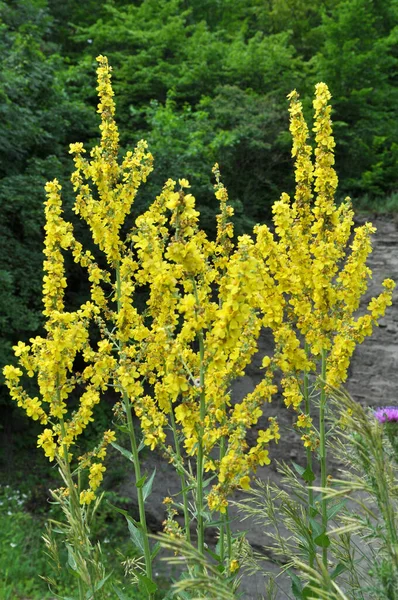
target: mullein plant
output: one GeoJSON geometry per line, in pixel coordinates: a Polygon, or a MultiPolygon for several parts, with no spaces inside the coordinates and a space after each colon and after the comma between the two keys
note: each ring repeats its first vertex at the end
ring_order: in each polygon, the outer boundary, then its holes
{"type": "MultiPolygon", "coordinates": [[[[61,188],[56,180],[47,184],[45,262],[43,292],[47,335],[15,346],[20,366],[6,366],[4,373],[13,399],[45,428],[37,441],[50,460],[57,460],[66,486],[56,493],[66,508],[67,519],[82,523],[88,556],[93,554],[88,531],[88,516],[105,473],[104,459],[110,443],[133,464],[140,520],[128,518],[130,534],[144,557],[145,569],[137,578],[147,597],[152,599],[157,589],[152,576],[152,562],[159,548],[150,546],[145,507],[154,479],[142,470],[140,449],[159,450],[175,468],[182,484],[179,498],[165,498],[168,516],[164,528],[169,537],[192,543],[191,519],[196,523],[195,545],[202,562],[206,553],[205,526],[214,525],[212,514],[218,511],[219,543],[214,557],[222,577],[237,578],[241,541],[231,533],[227,499],[235,489],[248,489],[257,466],[269,464],[269,444],[280,439],[278,422],[271,417],[266,428],[257,430],[255,444],[249,448],[246,432],[257,425],[265,405],[276,395],[275,370],[282,370],[284,402],[298,412],[297,427],[302,428],[308,458],[303,477],[311,484],[313,451],[320,453],[322,487],[327,486],[325,414],[328,388],[343,383],[353,350],[368,335],[391,301],[393,282],[386,279],[384,292],[370,302],[366,316],[354,317],[371,271],[366,266],[373,229],[369,223],[357,229],[348,248],[354,217],[348,200],[338,208],[333,201],[338,179],[333,168],[333,140],[330,121],[329,93],[324,83],[316,86],[315,113],[315,160],[312,164],[308,133],[297,92],[290,94],[291,129],[296,167],[296,193],[293,203],[285,193],[274,206],[275,234],[265,225],[256,225],[252,235],[243,235],[233,242],[232,210],[217,164],[214,168],[216,198],[220,205],[216,239],[212,242],[198,226],[199,215],[188,179],[168,180],[157,198],[126,233],[125,222],[139,187],[151,173],[153,160],[143,140],[121,160],[110,72],[106,57],[97,58],[101,141],[88,154],[80,142],[70,146],[76,167],[71,179],[76,193],[75,213],[86,222],[101,256],[101,263],[76,240],[72,225],[62,218],[61,188]],[[129,450],[116,443],[113,429],[107,430],[96,448],[79,458],[76,441],[92,418],[94,406],[111,386],[121,397],[115,408],[115,421],[129,439],[129,450]],[[242,374],[256,351],[261,329],[271,328],[275,341],[274,354],[263,358],[263,378],[241,402],[231,402],[231,383],[242,374]],[[91,287],[89,300],[72,313],[63,306],[66,283],[63,254],[69,250],[75,262],[86,270],[91,287]],[[22,386],[23,370],[38,381],[39,395],[31,399],[22,386]],[[312,425],[311,404],[318,393],[320,431],[312,425]],[[78,389],[85,389],[72,413],[66,399],[78,389]],[[76,356],[86,364],[79,374],[73,371],[76,356]],[[94,344],[89,334],[96,325],[100,340],[94,344]],[[181,510],[184,521],[181,528],[175,520],[176,510],[181,510]],[[147,297],[144,310],[139,310],[136,297],[147,297]],[[134,426],[134,414],[140,425],[139,438],[134,426]]],[[[308,485],[307,528],[317,522],[316,535],[310,535],[307,551],[310,568],[318,561],[317,547],[322,547],[322,562],[327,565],[327,500],[322,496],[320,514],[308,485]]],[[[80,598],[90,586],[99,588],[105,579],[104,573],[96,583],[79,578],[80,598]]],[[[204,572],[201,563],[189,571],[192,578],[204,572]]]]}
{"type": "MultiPolygon", "coordinates": [[[[14,348],[20,366],[7,366],[3,371],[13,400],[44,427],[37,441],[49,459],[58,463],[65,486],[53,493],[67,517],[65,532],[71,567],[78,573],[79,598],[100,593],[106,574],[86,574],[86,565],[101,565],[89,538],[89,516],[106,469],[104,461],[109,443],[115,446],[133,464],[139,508],[138,522],[127,515],[130,533],[145,561],[145,571],[138,574],[139,585],[150,599],[157,589],[152,577],[152,561],[159,548],[150,546],[144,506],[154,479],[141,471],[140,450],[159,448],[175,466],[181,480],[181,502],[172,501],[183,509],[185,526],[180,529],[174,521],[175,509],[169,509],[165,527],[170,536],[191,538],[190,521],[195,518],[198,552],[203,556],[205,549],[205,526],[211,512],[221,512],[219,562],[227,577],[238,569],[227,511],[227,496],[236,488],[246,488],[257,465],[269,464],[268,444],[280,438],[277,421],[270,418],[268,428],[258,431],[256,444],[249,449],[245,433],[261,418],[263,405],[276,392],[271,369],[267,369],[262,383],[240,403],[231,406],[230,383],[243,372],[257,348],[256,341],[263,326],[276,325],[281,319],[283,299],[274,291],[275,284],[251,236],[242,236],[234,248],[231,218],[233,211],[216,165],[215,195],[220,204],[216,240],[212,242],[198,227],[198,213],[186,179],[167,181],[162,191],[147,211],[136,219],[134,227],[123,237],[123,226],[138,189],[152,170],[152,157],[143,140],[119,162],[118,130],[114,119],[115,107],[107,59],[99,56],[98,82],[101,141],[90,151],[90,159],[80,142],[70,146],[76,167],[71,179],[76,193],[75,213],[87,222],[94,242],[103,256],[101,263],[76,239],[72,225],[63,219],[61,187],[56,180],[47,184],[45,253],[43,293],[46,336],[31,339],[29,345],[21,342],[14,348]],[[93,417],[94,407],[111,386],[120,394],[120,401],[115,407],[115,419],[129,439],[129,450],[115,443],[115,431],[108,429],[96,448],[79,457],[77,440],[93,417]],[[91,298],[73,313],[65,309],[64,294],[67,285],[63,256],[68,250],[77,264],[87,271],[91,298]],[[38,396],[31,398],[23,385],[22,375],[37,378],[38,396]],[[141,287],[148,296],[146,309],[139,313],[134,300],[141,287]],[[72,410],[67,397],[83,389],[77,409],[72,410]],[[132,413],[140,420],[141,436],[137,439],[132,413]],[[99,339],[95,344],[89,336],[93,326],[98,327],[99,339]],[[76,358],[85,365],[79,373],[74,372],[76,358]],[[190,469],[185,456],[195,458],[196,468],[190,469]],[[210,479],[216,479],[210,492],[207,487],[210,479]],[[170,429],[172,444],[165,438],[170,429]]],[[[46,542],[51,554],[54,545],[49,535],[46,542]]]]}
{"type": "MultiPolygon", "coordinates": [[[[351,357],[355,349],[372,331],[391,302],[395,283],[389,278],[383,282],[384,291],[368,303],[366,311],[357,311],[372,273],[366,262],[371,249],[371,236],[376,230],[369,222],[353,230],[353,212],[348,198],[338,206],[334,201],[338,179],[333,167],[335,142],[332,134],[330,93],[325,83],[318,83],[315,90],[314,111],[315,152],[313,160],[308,128],[303,116],[302,105],[296,90],[289,94],[290,129],[293,140],[292,155],[295,159],[296,190],[293,202],[286,193],[273,206],[275,233],[273,239],[268,232],[267,250],[264,254],[269,273],[276,281],[277,289],[285,299],[282,324],[273,330],[275,340],[284,350],[281,356],[277,350],[271,362],[283,373],[281,384],[286,405],[297,411],[296,429],[302,432],[302,440],[306,449],[306,465],[279,466],[291,496],[269,485],[263,489],[264,501],[260,501],[257,493],[247,509],[253,516],[262,508],[276,528],[273,538],[274,550],[280,559],[293,556],[285,565],[292,566],[299,560],[312,572],[330,575],[328,523],[336,510],[325,491],[329,480],[327,460],[327,403],[331,391],[338,389],[346,379],[351,357]],[[278,533],[273,500],[281,502],[280,513],[292,535],[293,546],[278,533]],[[320,465],[320,494],[314,494],[314,459],[320,465]],[[307,487],[305,503],[302,483],[307,487]],[[313,420],[314,416],[319,425],[316,429],[313,420]]],[[[292,584],[295,598],[310,598],[313,591],[292,574],[292,584]]],[[[333,577],[339,572],[332,570],[333,577]]]]}

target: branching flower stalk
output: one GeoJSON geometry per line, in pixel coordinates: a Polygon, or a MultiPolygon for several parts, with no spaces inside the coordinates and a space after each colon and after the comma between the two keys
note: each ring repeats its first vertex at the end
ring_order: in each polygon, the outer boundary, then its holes
{"type": "Polygon", "coordinates": [[[183,468],[183,460],[180,447],[179,437],[175,420],[174,411],[171,404],[169,413],[170,415],[170,421],[173,434],[174,444],[177,460],[176,469],[180,478],[183,509],[184,517],[184,536],[187,542],[191,542],[190,527],[190,520],[188,500],[188,483],[183,468]]]}
{"type": "MultiPolygon", "coordinates": [[[[353,213],[349,199],[337,206],[334,199],[338,181],[334,166],[334,143],[330,115],[330,92],[323,82],[316,85],[314,105],[315,161],[312,160],[312,149],[308,142],[309,133],[297,92],[289,94],[290,129],[293,140],[292,154],[295,159],[296,192],[292,202],[286,193],[273,206],[275,233],[274,237],[264,226],[257,226],[258,242],[268,272],[275,280],[278,293],[285,299],[281,321],[271,324],[277,349],[271,363],[283,372],[282,385],[286,406],[291,407],[298,412],[296,427],[304,430],[302,439],[307,450],[307,465],[302,474],[308,490],[315,477],[312,468],[313,462],[309,452],[319,451],[322,487],[326,487],[328,476],[326,454],[326,436],[325,417],[328,395],[331,388],[339,388],[346,379],[350,360],[356,346],[372,333],[373,328],[390,304],[395,283],[390,278],[383,282],[384,291],[369,302],[366,313],[358,317],[357,312],[371,272],[366,263],[371,247],[371,236],[375,230],[370,223],[356,228],[350,247],[349,242],[353,226],[353,213]],[[320,390],[319,407],[319,433],[312,425],[311,398],[315,390],[320,390]],[[267,239],[267,252],[259,243],[267,239]]],[[[306,547],[308,563],[311,569],[318,563],[316,548],[321,548],[322,564],[327,568],[328,524],[327,498],[322,495],[320,512],[314,505],[313,492],[307,492],[306,521],[311,537],[306,547]]]]}
{"type": "MultiPolygon", "coordinates": [[[[327,478],[328,474],[327,467],[326,429],[326,421],[325,417],[327,397],[326,382],[326,374],[327,364],[326,351],[322,348],[321,355],[321,386],[319,406],[319,447],[321,478],[321,485],[324,490],[327,486],[327,478]]],[[[328,528],[328,520],[327,501],[323,492],[322,494],[321,503],[322,525],[322,530],[325,535],[328,528]]],[[[328,553],[326,544],[323,544],[322,549],[322,560],[326,570],[328,567],[328,553]]]]}
{"type": "MultiPolygon", "coordinates": [[[[313,474],[313,466],[312,449],[308,444],[306,450],[306,460],[307,480],[308,508],[307,515],[308,529],[311,530],[311,518],[315,517],[314,510],[314,503],[313,480],[315,477],[313,474]]],[[[304,414],[307,421],[311,423],[311,409],[310,388],[309,375],[307,371],[304,371],[303,376],[303,390],[304,410],[304,414]]],[[[308,563],[311,569],[313,568],[316,554],[316,549],[311,535],[308,556],[308,563]]],[[[308,357],[309,348],[307,344],[305,344],[305,351],[308,357]]]]}
{"type": "MultiPolygon", "coordinates": [[[[203,490],[204,460],[204,445],[203,440],[206,411],[205,388],[205,366],[204,359],[205,351],[203,333],[202,327],[198,331],[199,355],[199,389],[200,405],[199,414],[198,437],[197,464],[197,494],[196,499],[197,521],[198,547],[199,553],[204,554],[204,528],[203,501],[204,497],[203,490]]],[[[196,316],[200,310],[200,303],[196,286],[193,280],[194,293],[196,304],[195,308],[196,316]]]]}
{"type": "MultiPolygon", "coordinates": [[[[127,426],[134,468],[136,483],[141,481],[141,467],[133,420],[131,401],[126,391],[123,388],[122,393],[123,403],[127,420],[127,426]]],[[[142,534],[142,540],[144,548],[144,554],[146,574],[149,579],[152,580],[152,561],[145,510],[145,503],[143,495],[143,489],[142,485],[136,485],[140,522],[140,526],[142,534]]],[[[116,288],[117,310],[117,316],[121,311],[121,289],[120,266],[118,263],[116,266],[116,288]]],[[[124,344],[122,340],[119,340],[120,358],[125,361],[124,348],[124,344]]],[[[151,600],[152,594],[147,597],[151,600]]]]}
{"type": "MultiPolygon", "coordinates": [[[[371,272],[366,265],[374,229],[369,223],[356,229],[349,248],[354,216],[348,199],[338,207],[334,202],[336,186],[328,86],[318,83],[315,96],[315,164],[297,91],[289,94],[296,186],[294,202],[285,193],[273,206],[275,233],[266,225],[256,225],[252,235],[242,235],[233,243],[232,210],[216,164],[213,170],[216,178],[215,195],[220,205],[215,242],[199,229],[199,214],[187,179],[168,180],[157,197],[124,237],[123,228],[139,187],[151,173],[153,160],[143,140],[119,161],[119,140],[108,59],[100,56],[97,70],[101,140],[87,156],[81,142],[70,146],[76,168],[71,178],[76,196],[74,212],[87,223],[104,267],[75,238],[72,226],[63,219],[59,182],[47,183],[45,267],[43,290],[47,335],[14,347],[21,368],[9,365],[3,369],[12,398],[35,420],[46,426],[37,441],[50,460],[77,461],[69,479],[87,472],[87,487],[79,491],[79,510],[85,510],[94,501],[105,471],[104,461],[108,444],[115,441],[115,432],[107,430],[98,445],[83,457],[73,457],[73,446],[91,419],[100,397],[111,386],[121,395],[132,452],[118,448],[134,462],[140,518],[139,532],[145,553],[147,597],[152,597],[154,588],[144,502],[151,488],[140,463],[133,418],[139,419],[143,444],[152,450],[166,448],[166,429],[172,428],[175,447],[168,452],[171,462],[178,465],[183,500],[186,544],[189,540],[187,473],[182,464],[186,460],[196,461],[196,488],[192,492],[196,509],[199,557],[205,555],[204,510],[220,513],[223,524],[220,533],[224,575],[239,570],[228,520],[228,500],[234,489],[248,490],[257,467],[270,464],[268,445],[281,439],[276,418],[271,417],[265,429],[258,429],[252,447],[247,442],[249,430],[256,426],[277,390],[273,374],[280,369],[285,404],[298,412],[296,427],[304,429],[302,439],[307,450],[306,482],[313,480],[311,451],[320,450],[322,485],[327,481],[325,413],[328,390],[345,382],[349,362],[356,345],[364,341],[390,304],[394,284],[390,279],[383,282],[384,291],[369,302],[366,315],[355,316],[371,272]],[[263,375],[256,387],[239,402],[231,401],[231,382],[242,375],[258,348],[258,339],[263,328],[273,331],[276,351],[262,360],[263,375]],[[65,274],[62,253],[70,251],[75,262],[87,271],[91,298],[73,313],[64,310],[65,274]],[[312,426],[312,384],[321,375],[320,434],[312,426]],[[36,376],[39,394],[32,399],[21,386],[22,368],[30,377],[36,376]],[[74,413],[65,400],[81,386],[85,390],[74,413]],[[147,297],[145,310],[139,311],[135,299],[142,289],[147,297]],[[98,327],[99,341],[93,345],[88,332],[92,326],[98,327]],[[85,364],[81,374],[72,372],[77,355],[85,364]],[[210,472],[215,480],[210,489],[204,488],[204,473],[210,472]]],[[[317,543],[322,546],[323,567],[327,566],[327,505],[323,497],[321,514],[315,510],[313,492],[309,490],[304,536],[308,538],[310,519],[322,528],[321,543],[315,534],[307,549],[310,569],[318,564],[317,543]]],[[[169,535],[184,537],[175,521],[169,535]]]]}

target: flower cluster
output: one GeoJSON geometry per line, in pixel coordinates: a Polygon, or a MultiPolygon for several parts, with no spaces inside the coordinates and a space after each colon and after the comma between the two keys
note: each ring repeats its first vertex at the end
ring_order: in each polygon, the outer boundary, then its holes
{"type": "MultiPolygon", "coordinates": [[[[72,226],[63,219],[59,182],[47,183],[45,255],[43,293],[47,338],[33,338],[28,345],[20,343],[15,349],[21,368],[7,366],[4,371],[12,397],[34,419],[47,426],[37,440],[49,459],[70,460],[70,449],[90,421],[101,394],[111,386],[120,393],[127,416],[132,408],[140,422],[144,443],[153,450],[160,445],[166,453],[166,428],[173,428],[176,447],[182,439],[186,454],[198,458],[198,478],[205,469],[218,477],[207,497],[210,509],[226,511],[228,494],[235,488],[249,488],[251,475],[259,465],[269,464],[268,446],[280,439],[277,421],[270,418],[267,429],[259,429],[254,447],[247,443],[247,431],[259,423],[266,405],[278,391],[273,375],[278,368],[283,374],[282,389],[286,404],[298,411],[297,427],[304,429],[303,440],[308,447],[317,447],[310,416],[301,409],[303,373],[316,373],[320,355],[328,352],[326,384],[338,387],[346,379],[349,362],[356,345],[369,335],[391,301],[394,282],[385,280],[383,293],[370,301],[366,315],[355,316],[371,273],[366,264],[374,228],[368,223],[356,229],[350,246],[354,216],[348,199],[338,207],[333,200],[338,183],[334,167],[334,143],[330,118],[329,91],[324,83],[317,84],[314,103],[315,161],[308,140],[309,134],[297,92],[289,94],[296,190],[293,202],[286,193],[273,206],[274,233],[265,225],[256,225],[252,235],[243,235],[233,242],[232,208],[215,164],[215,196],[220,205],[216,239],[212,242],[199,227],[199,217],[188,179],[168,180],[158,196],[123,239],[122,230],[139,188],[152,170],[152,157],[143,140],[119,162],[119,135],[114,118],[115,108],[107,59],[99,56],[98,81],[101,140],[86,159],[82,143],[69,147],[76,167],[71,179],[76,193],[75,213],[85,220],[106,266],[100,268],[94,257],[75,239],[72,226]],[[263,376],[252,392],[236,404],[231,401],[231,382],[243,375],[256,350],[262,328],[272,329],[276,351],[262,362],[263,376]],[[63,253],[70,250],[76,263],[86,269],[91,286],[90,299],[74,312],[66,312],[64,304],[66,281],[63,253]],[[38,381],[39,395],[30,399],[21,385],[22,369],[38,381]],[[70,414],[66,398],[84,385],[78,409],[70,414]],[[100,339],[95,347],[90,343],[89,328],[96,324],[100,339]],[[86,362],[81,374],[72,373],[77,355],[86,362]],[[136,298],[145,296],[146,308],[139,312],[136,298]]],[[[88,469],[88,488],[79,495],[83,505],[92,501],[103,477],[106,446],[114,440],[114,432],[107,431],[98,449],[81,458],[80,465],[88,469]]],[[[174,447],[170,456],[180,456],[180,448],[174,447]]]]}
{"type": "Polygon", "coordinates": [[[383,282],[384,292],[369,302],[366,315],[358,316],[357,310],[372,272],[365,263],[371,250],[371,235],[376,231],[369,222],[353,231],[353,212],[348,198],[338,206],[334,200],[338,180],[334,168],[334,143],[331,121],[330,93],[324,82],[316,85],[314,105],[315,161],[312,160],[312,149],[308,142],[309,132],[303,116],[302,107],[296,90],[289,95],[290,129],[293,140],[292,155],[295,159],[296,194],[292,202],[286,193],[273,207],[276,238],[270,239],[270,233],[257,226],[257,234],[267,236],[268,257],[264,248],[263,254],[271,276],[275,279],[278,291],[285,299],[281,325],[269,324],[274,332],[276,347],[275,362],[283,373],[282,386],[286,404],[299,411],[298,426],[308,428],[302,439],[305,445],[315,448],[316,444],[311,427],[311,418],[301,412],[303,373],[316,373],[322,352],[327,354],[326,383],[337,388],[346,380],[350,360],[356,346],[372,333],[372,329],[390,304],[395,283],[390,278],[383,282]]]}
{"type": "Polygon", "coordinates": [[[374,411],[374,415],[377,420],[381,423],[392,422],[398,422],[398,407],[389,406],[387,407],[379,408],[374,411]]]}

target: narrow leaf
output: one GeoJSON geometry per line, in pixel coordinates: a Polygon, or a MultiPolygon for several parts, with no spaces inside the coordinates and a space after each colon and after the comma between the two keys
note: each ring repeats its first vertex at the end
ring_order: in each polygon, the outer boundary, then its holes
{"type": "Polygon", "coordinates": [[[153,547],[151,554],[151,559],[154,560],[154,559],[157,555],[159,552],[161,548],[161,546],[159,542],[157,542],[153,547]]]}
{"type": "Polygon", "coordinates": [[[341,509],[343,509],[346,505],[346,500],[345,500],[331,506],[327,511],[328,520],[329,520],[333,519],[335,515],[339,513],[341,509]]]}
{"type": "Polygon", "coordinates": [[[67,544],[66,546],[68,551],[68,563],[72,570],[76,572],[77,572],[77,565],[74,557],[73,550],[70,545],[67,544]]]}
{"type": "Polygon", "coordinates": [[[313,534],[313,538],[317,537],[323,534],[324,532],[324,530],[321,524],[313,518],[310,518],[309,523],[310,521],[310,526],[313,534]]]}
{"type": "Polygon", "coordinates": [[[136,488],[141,488],[143,487],[147,477],[146,475],[143,475],[140,479],[136,481],[136,488]]]}
{"type": "Polygon", "coordinates": [[[120,446],[116,443],[115,442],[111,442],[111,445],[116,449],[124,456],[129,460],[132,462],[134,462],[133,456],[131,452],[124,448],[120,446]]]}
{"type": "Polygon", "coordinates": [[[330,576],[332,580],[336,579],[340,574],[347,570],[347,568],[343,563],[339,562],[333,570],[330,576]]]}
{"type": "Polygon", "coordinates": [[[134,524],[138,526],[139,524],[136,520],[131,517],[127,511],[118,507],[107,501],[108,506],[109,506],[117,512],[123,515],[127,520],[131,520],[134,524]]]}
{"type": "Polygon", "coordinates": [[[112,586],[117,595],[119,600],[132,600],[124,594],[117,586],[113,584],[113,586],[112,586]]]}
{"type": "Polygon", "coordinates": [[[301,476],[302,476],[305,470],[306,469],[293,461],[292,462],[293,466],[297,473],[301,476]]]}
{"type": "Polygon", "coordinates": [[[123,433],[128,434],[129,432],[129,430],[127,426],[125,425],[121,425],[114,423],[113,422],[113,426],[117,428],[117,429],[123,433]]]}
{"type": "Polygon", "coordinates": [[[288,575],[290,576],[292,584],[292,592],[294,596],[297,600],[302,600],[302,584],[300,580],[295,574],[290,571],[288,571],[288,575]]]}
{"type": "Polygon", "coordinates": [[[111,572],[97,583],[94,588],[94,592],[96,592],[100,590],[113,573],[113,571],[111,571],[111,572]]]}
{"type": "Polygon", "coordinates": [[[132,541],[138,550],[143,554],[144,554],[144,547],[143,532],[136,526],[132,520],[128,519],[127,518],[129,533],[130,533],[130,537],[132,541]]]}
{"type": "Polygon", "coordinates": [[[148,480],[143,487],[143,496],[144,502],[147,498],[151,493],[154,479],[156,472],[156,467],[148,480]]]}

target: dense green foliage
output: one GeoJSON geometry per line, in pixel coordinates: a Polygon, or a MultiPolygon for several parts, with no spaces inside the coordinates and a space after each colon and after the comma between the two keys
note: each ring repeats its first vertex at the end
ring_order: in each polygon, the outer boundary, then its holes
{"type": "MultiPolygon", "coordinates": [[[[2,69],[0,76],[1,145],[0,198],[2,215],[0,234],[0,280],[2,285],[0,331],[2,364],[10,360],[11,346],[18,339],[31,336],[40,329],[43,202],[43,184],[57,176],[65,188],[66,201],[72,192],[67,183],[71,167],[67,144],[77,140],[89,145],[96,132],[94,74],[96,54],[106,54],[114,68],[114,78],[122,143],[126,148],[145,136],[155,157],[156,169],[144,194],[137,199],[137,212],[157,194],[166,178],[189,177],[203,217],[203,226],[209,230],[216,208],[212,188],[211,166],[218,161],[235,210],[238,234],[257,221],[268,219],[270,207],[281,191],[292,189],[290,147],[285,96],[295,87],[304,96],[311,97],[314,83],[323,79],[332,91],[337,142],[337,169],[341,179],[341,193],[352,193],[355,197],[367,195],[369,206],[397,190],[398,128],[397,66],[398,0],[267,0],[111,0],[106,3],[72,0],[12,0],[0,2],[0,42],[2,69]]],[[[77,296],[81,293],[77,274],[72,272],[77,296]]]]}

